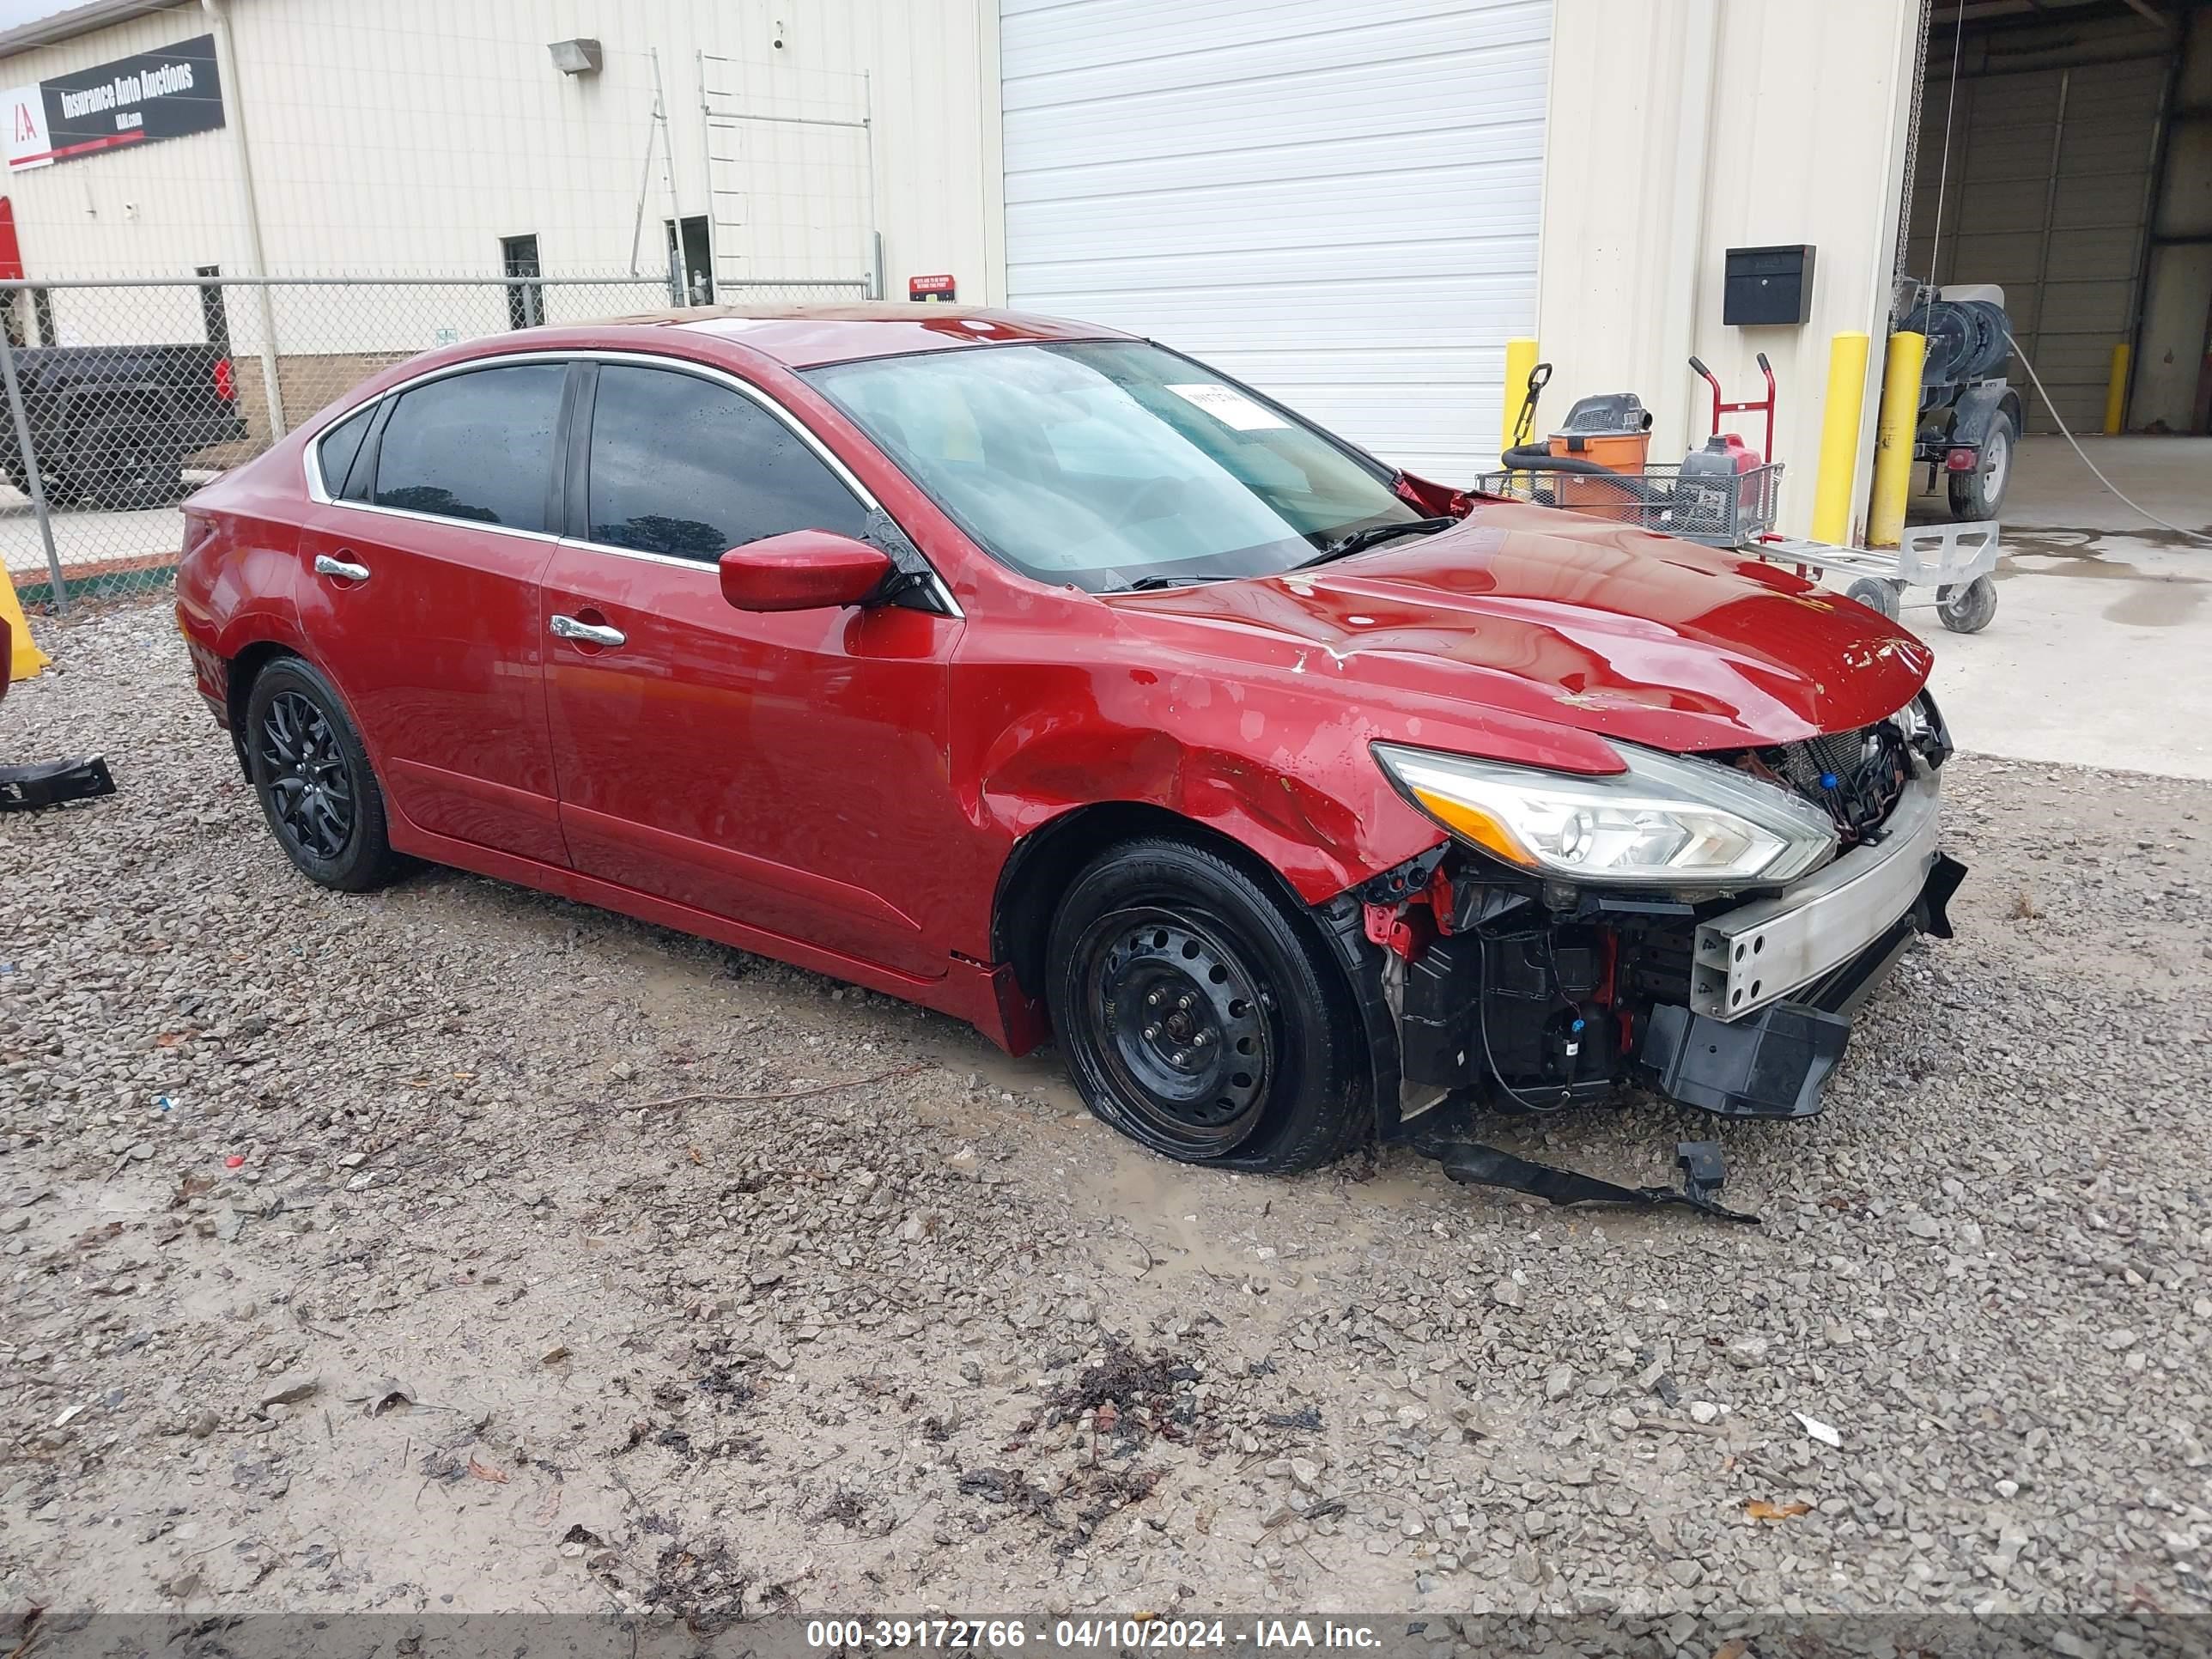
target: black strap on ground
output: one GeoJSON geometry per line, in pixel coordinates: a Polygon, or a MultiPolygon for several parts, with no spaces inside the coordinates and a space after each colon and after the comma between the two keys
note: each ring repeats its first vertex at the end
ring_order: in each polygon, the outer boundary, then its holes
{"type": "Polygon", "coordinates": [[[115,787],[103,757],[94,757],[23,766],[0,766],[0,811],[36,810],[72,800],[115,794],[115,787]]]}
{"type": "Polygon", "coordinates": [[[1528,1194],[1559,1206],[1595,1202],[1625,1204],[1645,1207],[1679,1205],[1723,1220],[1757,1224],[1759,1217],[1726,1208],[1717,1200],[1726,1176],[1717,1142],[1680,1142],[1675,1160],[1684,1176],[1681,1187],[1626,1187],[1586,1174],[1534,1163],[1486,1145],[1457,1139],[1431,1142],[1423,1149],[1437,1158],[1449,1177],[1458,1183],[1496,1186],[1528,1194]]]}

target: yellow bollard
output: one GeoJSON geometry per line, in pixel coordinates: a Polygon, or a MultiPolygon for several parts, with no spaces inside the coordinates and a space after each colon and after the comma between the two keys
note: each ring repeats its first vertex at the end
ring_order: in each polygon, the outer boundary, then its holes
{"type": "Polygon", "coordinates": [[[1832,337],[1811,532],[1813,540],[1835,544],[1849,544],[1851,517],[1851,495],[1870,343],[1867,332],[1847,330],[1832,337]]]}
{"type": "Polygon", "coordinates": [[[0,565],[0,619],[6,622],[11,643],[8,662],[0,665],[0,671],[9,681],[27,679],[39,673],[51,660],[33,643],[27,619],[6,568],[0,565]]]}
{"type": "Polygon", "coordinates": [[[1881,400],[1878,415],[1867,543],[1872,548],[1899,547],[1907,513],[1926,342],[1923,335],[1903,331],[1889,336],[1881,400]]]}
{"type": "Polygon", "coordinates": [[[2102,431],[2106,435],[2118,435],[2124,430],[2124,409],[2130,356],[2130,345],[2121,342],[2112,348],[2106,398],[2102,431]]]}
{"type": "Polygon", "coordinates": [[[1527,398],[1527,382],[1538,360],[1539,344],[1535,339],[1516,338],[1506,342],[1502,424],[1499,447],[1501,451],[1515,445],[1516,430],[1527,398]]]}

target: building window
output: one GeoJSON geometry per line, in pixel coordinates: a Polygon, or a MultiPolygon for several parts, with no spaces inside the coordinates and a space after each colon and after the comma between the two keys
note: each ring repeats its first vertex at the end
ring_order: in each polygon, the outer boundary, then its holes
{"type": "MultiPolygon", "coordinates": [[[[544,319],[543,287],[535,282],[510,282],[506,290],[510,327],[518,330],[543,325],[544,319]]],[[[509,278],[541,276],[538,240],[534,234],[501,238],[503,272],[509,278]]]]}
{"type": "Polygon", "coordinates": [[[714,288],[708,219],[702,216],[664,222],[666,233],[672,302],[681,305],[704,305],[714,302],[714,288]]]}
{"type": "MultiPolygon", "coordinates": [[[[217,281],[203,282],[198,290],[206,340],[221,356],[231,356],[231,339],[228,324],[225,291],[217,281]]],[[[221,266],[210,264],[195,267],[195,275],[204,279],[216,279],[221,276],[221,266]]]]}

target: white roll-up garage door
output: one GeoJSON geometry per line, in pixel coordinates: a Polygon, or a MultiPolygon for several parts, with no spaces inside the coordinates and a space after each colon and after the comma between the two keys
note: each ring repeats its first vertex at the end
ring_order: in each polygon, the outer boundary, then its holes
{"type": "Polygon", "coordinates": [[[1009,290],[1015,307],[1132,329],[1204,358],[1399,464],[1455,483],[1496,464],[1504,340],[1533,331],[1551,0],[1001,0],[1000,43],[1009,290]]]}

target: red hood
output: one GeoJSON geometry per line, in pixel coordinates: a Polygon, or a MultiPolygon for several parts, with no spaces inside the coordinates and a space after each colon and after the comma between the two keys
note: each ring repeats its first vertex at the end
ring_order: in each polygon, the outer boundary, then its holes
{"type": "Polygon", "coordinates": [[[1115,608],[1267,633],[1289,646],[1327,653],[1344,684],[1515,714],[1677,752],[1780,743],[1866,726],[1900,708],[1926,682],[1933,655],[1922,641],[1869,609],[1756,560],[1548,507],[1483,501],[1461,526],[1306,572],[1115,599],[1115,608]]]}

